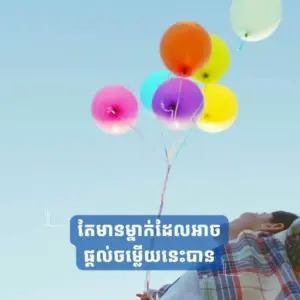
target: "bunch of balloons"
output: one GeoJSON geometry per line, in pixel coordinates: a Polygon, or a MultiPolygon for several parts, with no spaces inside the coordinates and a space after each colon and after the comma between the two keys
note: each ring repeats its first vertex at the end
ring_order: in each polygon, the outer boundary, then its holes
{"type": "MultiPolygon", "coordinates": [[[[238,110],[238,105],[236,97],[230,89],[217,83],[228,70],[230,63],[230,51],[224,40],[215,35],[211,35],[199,24],[192,22],[179,22],[170,27],[162,37],[160,45],[160,54],[163,62],[167,69],[152,73],[146,79],[141,87],[140,100],[147,109],[152,111],[163,124],[169,128],[176,130],[185,130],[196,126],[207,132],[219,132],[227,129],[236,121],[238,110]],[[205,86],[200,88],[199,83],[205,86]]],[[[99,91],[92,101],[92,114],[99,128],[109,134],[122,134],[134,127],[138,116],[138,103],[134,95],[127,88],[120,86],[108,86],[99,91]]]]}
{"type": "MultiPolygon", "coordinates": [[[[237,118],[238,110],[238,105],[236,97],[230,89],[217,83],[227,71],[230,65],[230,51],[223,39],[215,35],[211,35],[199,24],[192,22],[179,22],[169,28],[161,39],[160,48],[160,55],[167,70],[155,71],[147,77],[141,88],[140,99],[144,106],[155,114],[159,120],[169,128],[177,130],[184,130],[196,126],[205,132],[220,132],[230,128],[237,118]]],[[[252,42],[264,40],[276,31],[282,19],[282,0],[232,0],[231,11],[231,23],[234,31],[242,41],[241,48],[245,42],[252,42]]],[[[139,111],[137,99],[129,90],[121,86],[117,85],[106,87],[99,91],[93,99],[92,108],[92,115],[100,129],[110,134],[123,134],[135,126],[139,111]]]]}

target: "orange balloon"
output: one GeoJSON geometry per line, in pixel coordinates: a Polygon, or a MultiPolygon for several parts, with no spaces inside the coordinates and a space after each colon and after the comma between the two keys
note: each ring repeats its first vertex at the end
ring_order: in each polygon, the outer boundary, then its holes
{"type": "Polygon", "coordinates": [[[186,77],[193,75],[196,71],[204,66],[210,57],[212,48],[210,34],[200,25],[193,22],[181,22],[175,24],[168,29],[161,40],[160,47],[160,55],[166,67],[173,73],[179,76],[186,77]]]}

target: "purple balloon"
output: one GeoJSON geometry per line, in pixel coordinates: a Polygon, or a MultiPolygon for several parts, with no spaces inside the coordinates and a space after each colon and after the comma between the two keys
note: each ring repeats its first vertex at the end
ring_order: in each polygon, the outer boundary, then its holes
{"type": "Polygon", "coordinates": [[[154,95],[152,103],[152,109],[157,117],[166,123],[172,126],[172,123],[178,129],[185,129],[194,125],[195,119],[199,117],[204,107],[204,98],[202,93],[197,84],[190,80],[182,78],[172,78],[160,85],[154,95]]]}

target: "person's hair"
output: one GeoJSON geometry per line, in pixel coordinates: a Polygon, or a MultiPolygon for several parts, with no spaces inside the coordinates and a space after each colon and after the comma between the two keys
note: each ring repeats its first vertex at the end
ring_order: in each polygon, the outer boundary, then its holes
{"type": "Polygon", "coordinates": [[[288,229],[293,222],[300,217],[298,215],[289,212],[281,211],[276,211],[272,213],[272,215],[271,222],[275,224],[276,223],[282,223],[284,226],[284,230],[288,229]]]}

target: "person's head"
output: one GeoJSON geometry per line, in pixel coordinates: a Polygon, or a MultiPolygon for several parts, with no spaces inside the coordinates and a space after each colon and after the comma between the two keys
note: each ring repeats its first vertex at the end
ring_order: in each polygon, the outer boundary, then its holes
{"type": "Polygon", "coordinates": [[[281,211],[276,211],[272,213],[246,213],[242,214],[239,218],[234,221],[235,225],[240,232],[244,230],[262,231],[272,233],[277,233],[282,231],[288,229],[293,222],[299,217],[295,214],[289,212],[281,211]]]}

